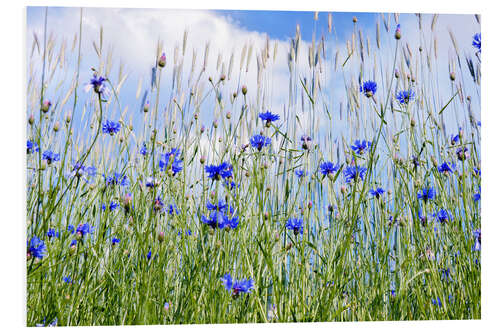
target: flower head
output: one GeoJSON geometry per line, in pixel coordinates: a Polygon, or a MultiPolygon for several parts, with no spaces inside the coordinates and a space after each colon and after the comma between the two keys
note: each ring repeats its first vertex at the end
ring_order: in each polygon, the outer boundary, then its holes
{"type": "Polygon", "coordinates": [[[415,99],[415,94],[410,88],[409,90],[405,90],[399,91],[396,97],[399,102],[399,103],[404,105],[409,103],[410,102],[415,99]]]}
{"type": "Polygon", "coordinates": [[[454,163],[452,164],[448,164],[447,162],[443,162],[438,168],[438,171],[441,173],[453,173],[455,169],[456,165],[454,163]]]}
{"type": "Polygon", "coordinates": [[[41,259],[45,256],[46,252],[46,246],[44,242],[36,236],[33,236],[30,241],[27,242],[28,249],[27,251],[28,257],[32,257],[31,256],[36,258],[41,259]]]}
{"type": "Polygon", "coordinates": [[[339,170],[339,164],[335,165],[331,162],[327,161],[320,164],[320,171],[323,175],[327,176],[328,175],[332,175],[337,171],[339,170]]]}
{"type": "Polygon", "coordinates": [[[121,240],[119,238],[113,237],[111,241],[111,243],[113,246],[118,244],[118,242],[119,244],[121,240]]]}
{"type": "Polygon", "coordinates": [[[129,182],[127,176],[124,174],[120,174],[122,173],[115,172],[115,173],[107,177],[104,175],[103,175],[107,186],[113,186],[117,185],[124,186],[128,186],[129,184],[129,182]]]}
{"type": "Polygon", "coordinates": [[[343,170],[345,181],[349,184],[352,180],[357,181],[358,179],[363,180],[365,175],[367,171],[367,168],[359,166],[348,166],[343,170]]]}
{"type": "Polygon", "coordinates": [[[160,196],[158,196],[154,201],[153,203],[153,207],[154,211],[162,211],[164,204],[160,196]]]}
{"type": "Polygon", "coordinates": [[[381,197],[385,192],[385,190],[383,188],[379,187],[375,189],[370,189],[369,193],[373,196],[377,198],[377,199],[381,197]]]}
{"type": "Polygon", "coordinates": [[[143,143],[143,144],[140,149],[139,152],[141,155],[145,156],[147,153],[148,152],[147,149],[146,143],[143,143]]]}
{"type": "Polygon", "coordinates": [[[417,195],[418,199],[422,199],[425,202],[429,201],[427,200],[432,200],[435,196],[435,191],[433,187],[426,187],[428,188],[423,188],[417,195]]]}
{"type": "Polygon", "coordinates": [[[481,249],[481,230],[480,228],[478,229],[473,230],[473,234],[475,241],[473,248],[473,251],[480,251],[481,249]]]}
{"type": "Polygon", "coordinates": [[[112,136],[120,131],[121,126],[119,122],[115,122],[108,120],[107,119],[104,123],[102,128],[103,132],[108,134],[111,136],[112,136]]]}
{"type": "Polygon", "coordinates": [[[351,145],[351,149],[356,153],[361,155],[371,146],[371,142],[364,140],[362,141],[358,140],[357,139],[353,145],[351,145]]]}
{"type": "Polygon", "coordinates": [[[49,165],[52,163],[60,160],[60,154],[57,154],[49,150],[48,150],[43,153],[42,158],[44,160],[46,160],[49,165]]]}
{"type": "Polygon", "coordinates": [[[300,178],[304,177],[305,173],[306,172],[302,169],[298,169],[296,170],[295,171],[295,175],[299,178],[300,178]]]}
{"type": "Polygon", "coordinates": [[[49,239],[53,237],[54,237],[58,238],[59,236],[59,231],[56,230],[52,228],[49,228],[48,232],[47,230],[47,237],[49,237],[49,239]]]}
{"type": "Polygon", "coordinates": [[[218,180],[225,179],[231,177],[232,177],[232,172],[233,168],[231,164],[227,162],[224,162],[219,165],[211,165],[205,166],[205,170],[208,174],[208,177],[213,180],[218,180]]]}
{"type": "Polygon", "coordinates": [[[293,230],[294,234],[297,235],[300,233],[301,234],[303,234],[303,219],[301,218],[291,218],[287,220],[285,227],[290,230],[293,230]]]}
{"type": "Polygon", "coordinates": [[[468,149],[467,147],[458,147],[456,151],[457,158],[461,161],[465,161],[469,156],[468,149]]]}
{"type": "Polygon", "coordinates": [[[453,218],[451,214],[446,210],[444,209],[440,209],[435,215],[439,222],[443,224],[453,220],[453,218]]]}
{"type": "MultiPolygon", "coordinates": [[[[109,209],[110,211],[114,211],[116,209],[120,206],[119,203],[112,201],[109,204],[109,209]]],[[[104,204],[102,204],[101,208],[104,212],[106,209],[106,205],[104,204]]]]}
{"type": "Polygon", "coordinates": [[[254,290],[254,283],[253,279],[251,279],[233,280],[230,274],[226,273],[221,279],[222,282],[224,286],[228,291],[232,292],[232,296],[235,298],[239,296],[240,293],[249,293],[253,288],[254,290]]]}
{"type": "Polygon", "coordinates": [[[311,148],[312,142],[312,138],[308,135],[302,135],[300,139],[302,143],[302,148],[306,150],[310,150],[311,148]]]}
{"type": "Polygon", "coordinates": [[[476,33],[473,37],[472,46],[479,50],[477,51],[480,52],[481,52],[481,33],[476,33]]]}
{"type": "Polygon", "coordinates": [[[261,113],[259,114],[259,118],[265,122],[265,126],[268,127],[270,127],[271,123],[280,119],[279,115],[271,113],[270,111],[265,111],[267,112],[261,113]]]}
{"type": "Polygon", "coordinates": [[[39,151],[39,148],[36,142],[28,140],[27,141],[27,154],[31,154],[39,151]]]}
{"type": "Polygon", "coordinates": [[[82,237],[86,235],[86,234],[90,234],[94,232],[94,227],[91,226],[87,223],[83,224],[79,224],[79,225],[76,230],[76,233],[77,235],[82,237]]]}
{"type": "Polygon", "coordinates": [[[173,148],[168,152],[166,153],[160,158],[159,165],[161,171],[170,170],[171,170],[172,174],[175,175],[179,172],[182,171],[182,161],[179,157],[181,153],[179,149],[175,148],[173,148]]]}
{"type": "Polygon", "coordinates": [[[90,81],[91,82],[84,87],[87,92],[91,89],[93,89],[95,93],[100,94],[104,94],[107,90],[104,84],[106,80],[106,78],[99,76],[94,72],[93,76],[90,81]]]}
{"type": "Polygon", "coordinates": [[[168,214],[171,215],[179,215],[180,213],[180,212],[177,207],[176,204],[170,204],[168,208],[168,214]]]}
{"type": "Polygon", "coordinates": [[[271,144],[271,139],[267,137],[258,134],[253,136],[252,136],[250,140],[250,143],[252,146],[260,151],[262,148],[271,144]]]}
{"type": "Polygon", "coordinates": [[[360,87],[360,92],[362,92],[365,96],[369,98],[373,96],[375,93],[377,89],[377,85],[374,81],[368,80],[370,81],[365,81],[360,87]]]}

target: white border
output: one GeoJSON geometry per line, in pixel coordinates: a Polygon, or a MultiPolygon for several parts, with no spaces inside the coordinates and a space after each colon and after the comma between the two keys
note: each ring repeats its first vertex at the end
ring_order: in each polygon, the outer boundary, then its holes
{"type": "MultiPolygon", "coordinates": [[[[500,86],[496,81],[500,78],[497,60],[500,54],[497,35],[500,30],[499,6],[492,1],[480,0],[461,2],[454,0],[422,0],[410,2],[393,0],[374,1],[364,0],[351,1],[317,0],[302,1],[290,0],[258,0],[246,1],[224,0],[185,0],[175,3],[156,0],[131,1],[91,0],[69,2],[60,0],[30,1],[4,1],[0,10],[1,38],[0,104],[1,124],[1,172],[2,178],[0,194],[2,206],[0,225],[2,266],[1,283],[2,289],[0,315],[6,331],[25,329],[25,212],[25,179],[24,174],[25,160],[25,88],[26,6],[69,6],[102,7],[208,9],[249,9],[278,10],[394,12],[451,13],[482,14],[482,38],[484,42],[482,56],[482,161],[482,229],[483,233],[482,262],[482,320],[476,321],[367,322],[359,323],[270,324],[155,326],[113,327],[91,327],[97,331],[135,331],[139,330],[158,331],[170,330],[186,332],[194,331],[225,332],[236,330],[246,332],[256,329],[266,331],[276,330],[299,331],[311,329],[325,331],[337,330],[348,331],[403,331],[408,332],[464,330],[471,331],[492,331],[499,313],[498,258],[499,250],[497,237],[500,233],[495,204],[498,188],[498,154],[500,109],[497,105],[500,86]]],[[[90,327],[78,327],[65,330],[86,330],[90,327]]]]}

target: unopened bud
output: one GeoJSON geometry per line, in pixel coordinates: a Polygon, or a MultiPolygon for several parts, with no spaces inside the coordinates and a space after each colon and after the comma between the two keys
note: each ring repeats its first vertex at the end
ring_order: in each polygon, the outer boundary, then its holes
{"type": "Polygon", "coordinates": [[[226,114],[226,119],[231,119],[231,114],[232,113],[228,112],[226,114]]]}
{"type": "Polygon", "coordinates": [[[163,242],[165,237],[165,235],[163,231],[160,231],[158,234],[158,240],[159,242],[163,242]]]}
{"type": "Polygon", "coordinates": [[[456,76],[454,72],[450,72],[450,80],[453,81],[455,80],[456,76]]]}
{"type": "Polygon", "coordinates": [[[200,158],[200,163],[203,164],[206,162],[206,156],[202,155],[200,158]]]}
{"type": "Polygon", "coordinates": [[[50,106],[52,105],[50,101],[47,100],[43,102],[41,107],[41,111],[45,113],[49,111],[50,106]]]}
{"type": "Polygon", "coordinates": [[[241,89],[241,90],[244,96],[245,95],[247,94],[247,86],[245,85],[243,85],[241,89]]]}
{"type": "Polygon", "coordinates": [[[165,67],[166,63],[166,56],[164,52],[163,52],[158,61],[158,66],[161,68],[165,67]]]}

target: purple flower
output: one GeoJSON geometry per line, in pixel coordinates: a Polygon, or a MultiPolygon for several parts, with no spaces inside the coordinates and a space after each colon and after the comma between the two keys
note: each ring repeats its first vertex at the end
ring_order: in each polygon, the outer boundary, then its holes
{"type": "Polygon", "coordinates": [[[253,288],[254,290],[254,283],[253,279],[251,279],[233,280],[230,274],[225,274],[221,279],[225,288],[229,291],[232,292],[232,296],[235,298],[239,296],[240,293],[249,293],[253,288]]]}
{"type": "Polygon", "coordinates": [[[260,135],[257,134],[257,135],[252,136],[250,140],[250,144],[259,151],[264,147],[270,145],[271,143],[271,139],[267,137],[260,135]]]}
{"type": "Polygon", "coordinates": [[[423,188],[417,195],[418,199],[422,199],[425,202],[429,201],[427,200],[432,200],[435,196],[435,191],[433,187],[426,187],[428,188],[423,188]]]}
{"type": "Polygon", "coordinates": [[[107,119],[104,123],[102,128],[103,132],[108,134],[111,136],[112,136],[120,131],[121,126],[119,122],[115,122],[108,120],[107,119]]]}
{"type": "Polygon", "coordinates": [[[453,173],[455,169],[456,165],[454,163],[452,164],[448,164],[447,162],[443,162],[438,168],[438,171],[441,173],[453,173]]]}
{"type": "Polygon", "coordinates": [[[291,218],[287,220],[285,227],[290,230],[293,230],[294,234],[297,235],[300,233],[301,234],[303,234],[303,219],[301,218],[291,218]]]}
{"type": "Polygon", "coordinates": [[[344,171],[344,176],[346,183],[350,183],[352,180],[357,181],[358,179],[363,180],[367,170],[365,167],[357,166],[348,166],[344,171]]]}
{"type": "Polygon", "coordinates": [[[280,119],[279,115],[271,113],[270,111],[266,111],[265,113],[261,113],[259,114],[259,118],[264,121],[265,121],[265,125],[266,127],[270,127],[271,123],[280,119]]]}
{"type": "Polygon", "coordinates": [[[218,165],[213,165],[205,166],[205,170],[208,174],[208,177],[213,180],[218,180],[225,179],[231,177],[232,177],[232,172],[233,168],[232,165],[227,162],[223,162],[222,164],[218,165]]]}
{"type": "Polygon", "coordinates": [[[33,236],[30,241],[27,242],[28,249],[27,252],[28,257],[34,257],[40,259],[41,259],[45,256],[46,252],[46,246],[44,242],[36,236],[33,236]]]}
{"type": "Polygon", "coordinates": [[[377,198],[377,199],[381,197],[385,192],[385,190],[383,188],[379,187],[375,189],[370,189],[369,193],[373,196],[377,198]]]}
{"type": "Polygon", "coordinates": [[[173,175],[175,175],[182,170],[182,161],[179,157],[181,153],[179,149],[175,148],[172,148],[171,150],[163,155],[162,156],[159,161],[159,166],[161,171],[170,170],[172,171],[173,175]]]}
{"type": "Polygon", "coordinates": [[[339,170],[339,164],[335,165],[331,162],[327,161],[320,164],[320,171],[323,175],[327,176],[328,175],[332,175],[337,171],[339,170]]]}
{"type": "Polygon", "coordinates": [[[404,105],[409,103],[410,102],[415,99],[415,94],[410,88],[409,90],[405,90],[399,91],[397,95],[396,94],[396,98],[399,102],[399,103],[404,105]]]}
{"type": "Polygon", "coordinates": [[[37,143],[29,140],[27,140],[27,154],[31,154],[39,151],[39,147],[38,147],[37,143]]]}
{"type": "Polygon", "coordinates": [[[53,152],[49,150],[48,150],[43,153],[42,158],[44,160],[46,160],[49,165],[52,163],[60,160],[60,155],[53,152]]]}
{"type": "Polygon", "coordinates": [[[365,140],[361,141],[357,139],[353,145],[351,145],[351,149],[356,153],[360,155],[361,155],[371,146],[371,142],[365,140]]]}
{"type": "Polygon", "coordinates": [[[374,81],[368,80],[370,81],[365,81],[360,87],[360,92],[362,92],[365,96],[369,98],[373,96],[375,93],[377,89],[377,85],[374,81]]]}

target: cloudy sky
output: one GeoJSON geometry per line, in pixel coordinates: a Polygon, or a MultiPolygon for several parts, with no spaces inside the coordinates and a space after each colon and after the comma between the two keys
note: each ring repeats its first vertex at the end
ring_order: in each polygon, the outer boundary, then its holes
{"type": "MultiPolygon", "coordinates": [[[[370,40],[371,47],[375,48],[375,30],[377,20],[385,30],[379,13],[333,13],[333,30],[329,32],[328,13],[319,13],[318,20],[314,20],[314,12],[195,10],[83,8],[81,87],[89,80],[85,70],[98,66],[98,59],[92,43],[98,44],[101,26],[104,32],[104,52],[111,55],[115,77],[121,63],[128,76],[123,85],[120,97],[123,104],[139,111],[142,97],[151,79],[151,68],[155,62],[157,42],[162,41],[168,62],[177,57],[177,62],[183,62],[182,72],[187,78],[191,69],[194,55],[196,59],[196,73],[201,69],[207,41],[209,48],[207,75],[218,76],[222,69],[215,68],[219,58],[226,72],[233,56],[233,76],[238,74],[241,65],[243,69],[237,78],[229,78],[226,91],[228,95],[244,83],[249,87],[250,95],[254,93],[257,80],[257,67],[256,54],[264,48],[268,38],[272,49],[276,45],[276,59],[267,77],[269,95],[264,106],[282,115],[289,96],[289,71],[287,58],[291,40],[295,35],[298,24],[303,42],[297,67],[299,75],[308,73],[308,49],[314,38],[317,42],[324,35],[329,53],[324,64],[323,85],[331,87],[323,98],[335,108],[345,99],[345,82],[354,81],[359,75],[359,64],[354,64],[342,74],[334,73],[334,55],[338,49],[343,60],[346,56],[346,42],[352,38],[353,30],[352,17],[357,16],[357,28],[362,30],[365,38],[370,40]],[[242,50],[247,49],[252,45],[254,52],[247,71],[243,70],[248,61],[241,56],[242,50]],[[187,46],[183,56],[180,51],[175,55],[176,49],[182,49],[184,36],[187,31],[187,46]],[[143,82],[141,92],[137,93],[139,81],[143,82]]],[[[423,26],[430,33],[422,37],[418,29],[418,21],[414,14],[400,14],[399,19],[403,32],[403,43],[409,43],[414,49],[419,44],[428,47],[432,44],[432,35],[438,42],[438,68],[440,81],[437,88],[443,91],[438,105],[445,103],[449,95],[448,64],[454,53],[449,31],[453,31],[459,49],[472,55],[474,51],[471,45],[472,37],[481,28],[472,15],[439,15],[434,31],[430,34],[432,15],[423,15],[423,26]]],[[[79,28],[80,8],[49,8],[47,20],[48,32],[59,42],[64,41],[71,45],[79,28]]],[[[35,36],[42,39],[45,7],[28,7],[27,12],[27,52],[29,58],[35,36]]],[[[390,30],[381,37],[380,64],[392,57],[394,52],[393,33],[395,28],[394,15],[385,14],[390,30]]],[[[166,81],[172,77],[172,66],[167,66],[166,81]]],[[[75,65],[74,58],[68,58],[66,64],[70,68],[75,65]]],[[[380,73],[370,74],[370,79],[381,80],[380,73]]],[[[308,127],[308,116],[302,118],[304,129],[308,127]]],[[[171,96],[165,93],[161,102],[166,103],[171,96]]],[[[65,94],[64,89],[59,89],[59,99],[65,94]]]]}

